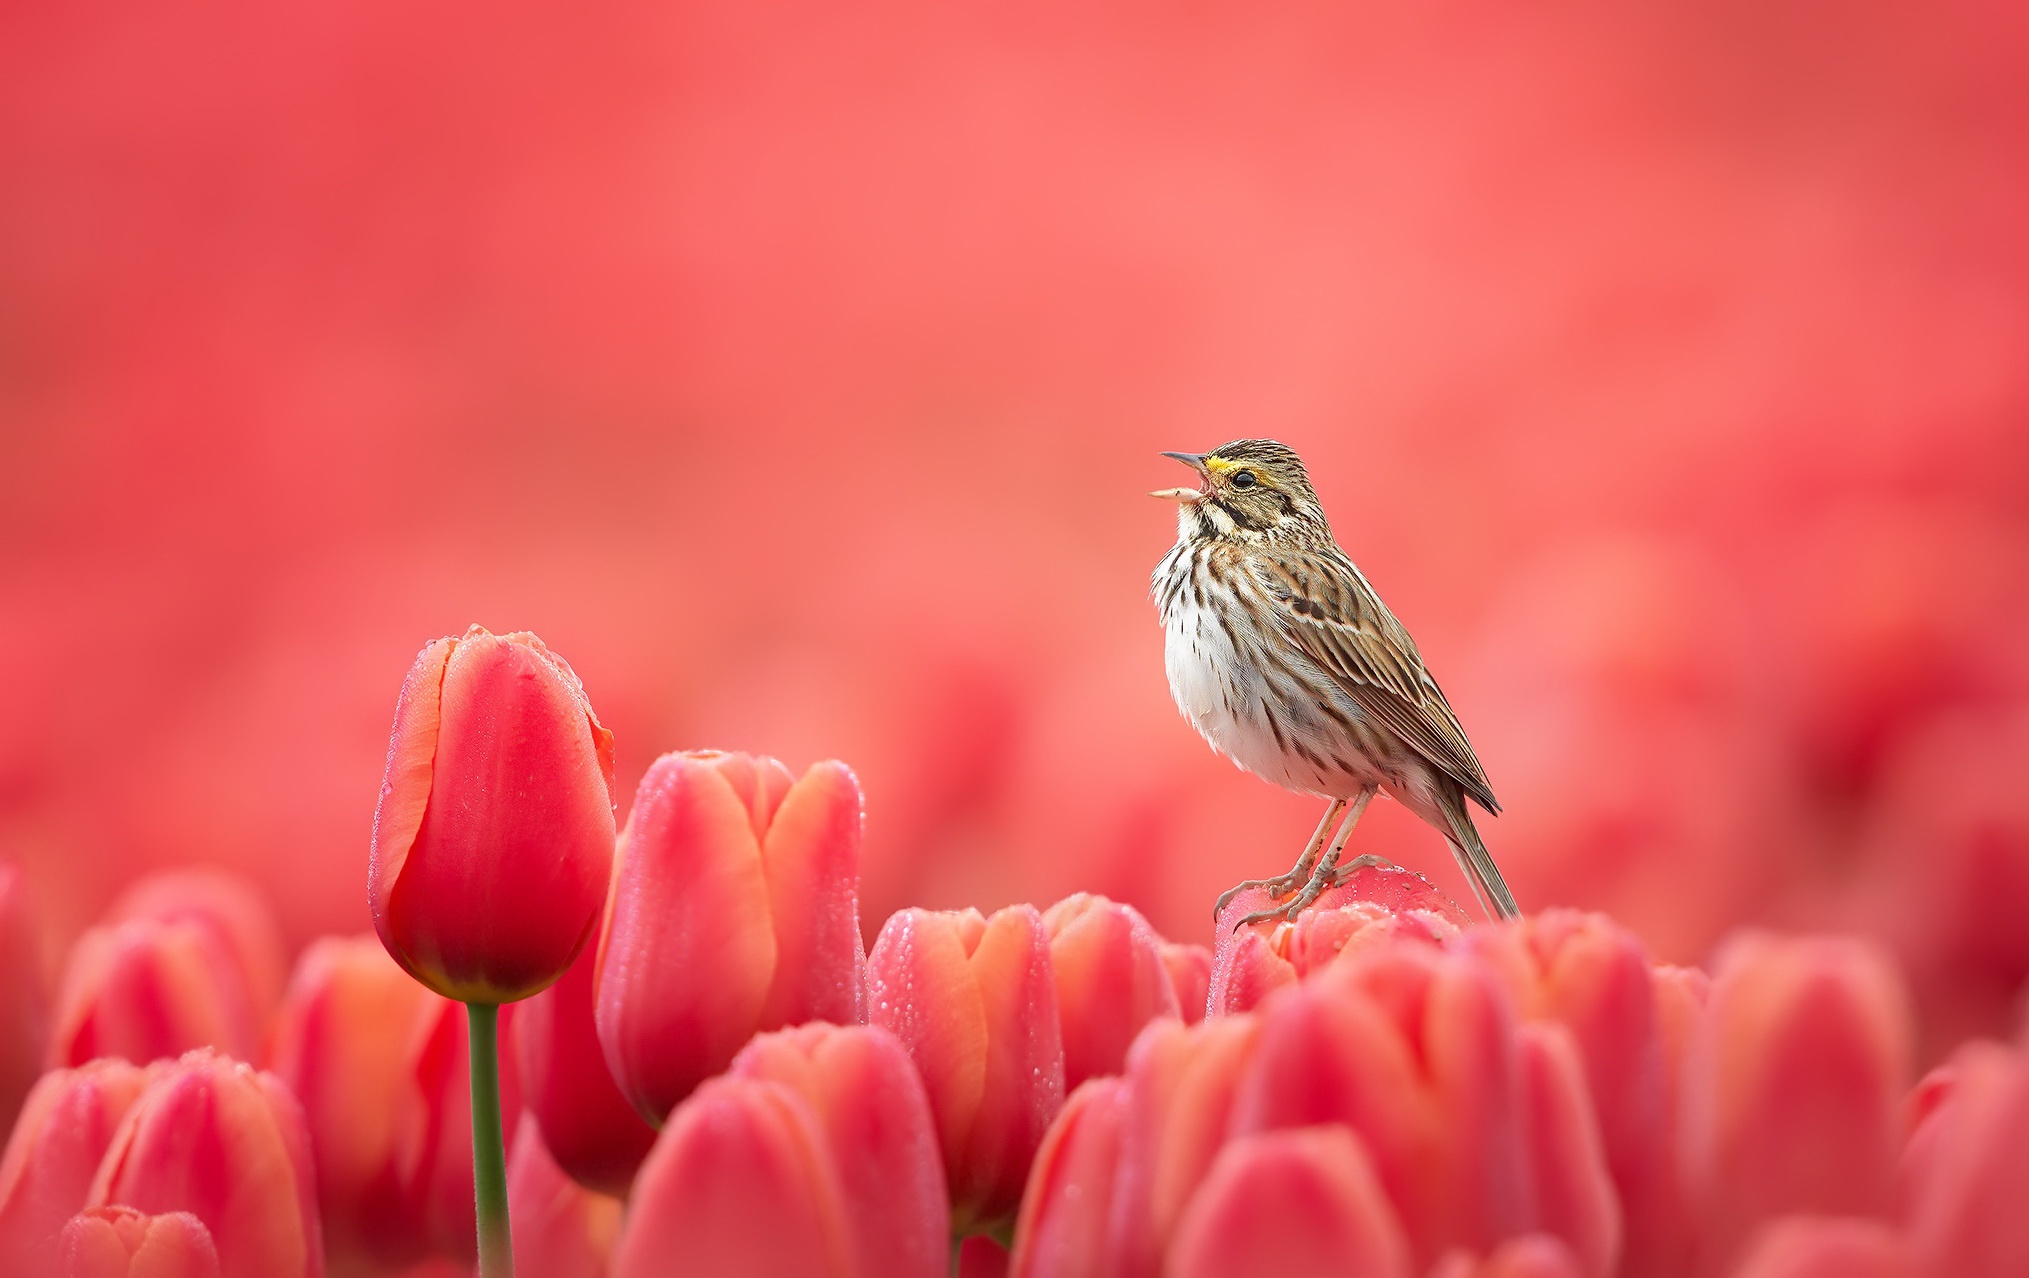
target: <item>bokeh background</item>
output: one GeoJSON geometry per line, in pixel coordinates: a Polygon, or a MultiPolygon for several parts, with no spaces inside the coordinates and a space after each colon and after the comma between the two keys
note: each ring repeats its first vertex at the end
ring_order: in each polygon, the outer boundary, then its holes
{"type": "MultiPolygon", "coordinates": [[[[1156,452],[1273,435],[1305,454],[1342,541],[1421,640],[1508,810],[1482,826],[1523,902],[1611,909],[1668,959],[1692,961],[1744,922],[1869,930],[1904,955],[1935,1042],[2010,1021],[2029,955],[2029,8],[1992,3],[1264,4],[230,3],[108,2],[0,6],[0,853],[24,863],[59,941],[143,870],[196,862],[242,870],[271,892],[291,941],[365,927],[364,856],[396,688],[421,644],[471,623],[535,630],[572,661],[619,742],[623,798],[658,751],[712,745],[853,763],[867,788],[866,927],[902,903],[991,905],[1091,888],[1136,903],[1173,937],[1206,940],[1216,891],[1291,861],[1318,810],[1215,759],[1169,706],[1146,575],[1173,537],[1173,511],[1142,494],[1181,478],[1156,452]]],[[[1464,892],[1437,837],[1379,804],[1358,841],[1464,892]]]]}

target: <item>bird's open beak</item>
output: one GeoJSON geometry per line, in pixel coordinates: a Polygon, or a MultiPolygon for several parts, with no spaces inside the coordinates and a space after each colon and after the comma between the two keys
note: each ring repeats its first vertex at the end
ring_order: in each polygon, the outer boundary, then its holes
{"type": "MultiPolygon", "coordinates": [[[[1204,493],[1197,489],[1182,487],[1154,491],[1150,495],[1157,498],[1185,503],[1194,503],[1203,500],[1204,493]]],[[[1202,475],[1207,473],[1202,456],[1179,452],[1166,452],[1162,455],[1190,465],[1202,475]]]]}

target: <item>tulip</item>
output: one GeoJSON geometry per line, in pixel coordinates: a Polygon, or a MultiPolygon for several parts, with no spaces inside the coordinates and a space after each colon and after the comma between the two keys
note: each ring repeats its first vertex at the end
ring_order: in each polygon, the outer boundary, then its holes
{"type": "Polygon", "coordinates": [[[322,1278],[323,1252],[308,1143],[300,1107],[279,1079],[207,1051],[196,1051],[161,1071],[129,1109],[100,1165],[86,1197],[86,1206],[124,1205],[152,1214],[187,1210],[205,1224],[216,1246],[221,1278],[322,1278]]]}
{"type": "Polygon", "coordinates": [[[888,1278],[942,1278],[947,1268],[950,1211],[937,1136],[928,1099],[909,1057],[891,1033],[871,1027],[819,1024],[757,1036],[732,1062],[731,1076],[778,1082],[793,1089],[810,1105],[830,1154],[853,1243],[858,1274],[888,1278]]]}
{"type": "Polygon", "coordinates": [[[1549,1235],[1529,1235],[1503,1243],[1483,1261],[1477,1261],[1468,1252],[1452,1252],[1430,1272],[1430,1278],[1581,1278],[1582,1272],[1578,1261],[1561,1241],[1549,1235]]]}
{"type": "Polygon", "coordinates": [[[554,985],[518,1006],[517,1022],[523,1095],[549,1154],[567,1175],[588,1189],[622,1198],[654,1141],[655,1131],[630,1104],[614,1081],[597,1034],[595,1018],[596,948],[588,946],[554,985]]]}
{"type": "MultiPolygon", "coordinates": [[[[1740,1265],[1732,1271],[1732,1278],[1914,1278],[1918,1271],[1913,1268],[1902,1240],[1880,1221],[1846,1218],[1788,1217],[1761,1229],[1740,1265]]],[[[1961,1269],[1937,1269],[1924,1272],[1959,1275],[1975,1272],[1961,1269]]]]}
{"type": "Polygon", "coordinates": [[[1761,1220],[1798,1212],[1878,1216],[1890,1206],[1912,1046],[1909,1013],[1898,978],[1888,960],[1862,942],[1831,939],[1783,939],[1749,933],[1726,946],[1695,1038],[1684,1084],[1685,1174],[1703,1216],[1703,1250],[1709,1265],[1724,1264],[1761,1220]]]}
{"type": "Polygon", "coordinates": [[[487,1278],[510,1278],[513,1268],[505,1196],[505,1153],[500,1112],[497,1007],[545,989],[565,972],[594,931],[610,878],[614,837],[612,736],[598,721],[574,672],[531,634],[493,635],[474,625],[463,637],[438,640],[425,648],[409,671],[398,703],[374,829],[368,880],[370,906],[381,941],[404,969],[434,992],[468,1004],[473,1154],[481,1267],[487,1278]]]}
{"type": "Polygon", "coordinates": [[[867,1001],[871,1022],[894,1033],[909,1053],[925,1085],[940,1136],[956,1234],[991,1233],[1011,1227],[1031,1161],[1064,1096],[1064,1064],[1054,983],[1042,920],[1033,906],[1006,907],[988,919],[974,909],[944,913],[910,908],[891,917],[880,932],[867,966],[867,1001]]]}
{"type": "Polygon", "coordinates": [[[1206,1015],[1213,959],[1211,951],[1203,945],[1175,942],[1164,942],[1161,948],[1161,957],[1170,978],[1182,1019],[1187,1023],[1197,1023],[1206,1015]]]}
{"type": "Polygon", "coordinates": [[[1127,1080],[1102,1076],[1087,1081],[1071,1093],[1036,1154],[1018,1217],[1010,1272],[1013,1278],[1108,1278],[1112,1195],[1116,1180],[1126,1113],[1127,1080]]]}
{"type": "Polygon", "coordinates": [[[1390,864],[1363,866],[1346,881],[1322,894],[1317,903],[1290,922],[1265,922],[1235,929],[1236,922],[1248,913],[1276,904],[1264,890],[1253,889],[1237,894],[1219,915],[1217,944],[1209,989],[1210,1009],[1217,1014],[1253,1009],[1275,990],[1292,985],[1348,955],[1403,939],[1441,944],[1458,935],[1469,923],[1468,916],[1420,875],[1390,864]]]}
{"type": "Polygon", "coordinates": [[[193,868],[158,873],[138,881],[125,890],[108,911],[107,921],[115,924],[134,919],[200,922],[212,928],[244,981],[257,1026],[264,1026],[280,1001],[287,974],[287,965],[277,925],[268,904],[255,886],[239,876],[215,869],[193,868]]]}
{"type": "Polygon", "coordinates": [[[827,1151],[820,1121],[796,1089],[770,1080],[728,1076],[699,1087],[671,1116],[638,1178],[613,1264],[613,1278],[676,1278],[680,1275],[722,1274],[753,1278],[854,1278],[854,1244],[842,1189],[827,1151]]]}
{"type": "Polygon", "coordinates": [[[855,778],[840,763],[818,763],[798,780],[776,761],[731,753],[665,754],[644,775],[627,822],[599,954],[595,1018],[608,1065],[622,1092],[644,1116],[657,1123],[704,1079],[722,1070],[755,1032],[811,1020],[858,1021],[864,961],[856,911],[862,799],[855,778]]]}
{"type": "Polygon", "coordinates": [[[550,1155],[532,1114],[523,1114],[509,1169],[508,1186],[514,1250],[518,1267],[543,1278],[606,1278],[611,1253],[621,1224],[621,1201],[586,1189],[567,1176],[550,1155]]]}
{"type": "Polygon", "coordinates": [[[67,1220],[84,1206],[95,1173],[122,1120],[147,1083],[150,1073],[124,1060],[110,1058],[44,1075],[29,1095],[0,1160],[0,1262],[0,1272],[31,1274],[55,1269],[59,1234],[67,1220]]]}
{"type": "Polygon", "coordinates": [[[2029,1182],[2029,1053],[1988,1043],[1967,1044],[1917,1092],[1919,1117],[1904,1158],[1903,1177],[1911,1246],[1918,1272],[1960,1278],[2001,1278],[2029,1273],[2029,1214],[2022,1209],[2022,1187],[2029,1182]]]}
{"type": "Polygon", "coordinates": [[[64,1278],[219,1278],[221,1272],[217,1252],[208,1230],[196,1216],[184,1211],[151,1216],[130,1208],[117,1206],[91,1209],[74,1216],[64,1229],[60,1243],[64,1278]]]}
{"type": "Polygon", "coordinates": [[[10,1129],[43,1067],[49,1026],[49,998],[38,915],[30,901],[27,886],[17,865],[0,861],[0,1130],[10,1129]]]}
{"type": "Polygon", "coordinates": [[[1178,1224],[1167,1272],[1177,1278],[1276,1278],[1288,1274],[1369,1278],[1410,1278],[1409,1246],[1358,1140],[1342,1125],[1265,1132],[1236,1139],[1222,1149],[1178,1224]]]}
{"type": "Polygon", "coordinates": [[[212,925],[189,919],[167,921],[145,918],[88,930],[72,947],[61,982],[48,1056],[50,1066],[77,1065],[102,1056],[119,1056],[140,1063],[178,1056],[194,1048],[211,1047],[240,1058],[251,1056],[258,1046],[257,1018],[243,972],[212,925]]]}
{"type": "Polygon", "coordinates": [[[1044,913],[1061,1027],[1066,1089],[1073,1089],[1091,1076],[1120,1073],[1128,1047],[1143,1025],[1155,1017],[1180,1017],[1178,999],[1162,954],[1161,939],[1138,911],[1100,896],[1082,893],[1063,899],[1044,913]]]}

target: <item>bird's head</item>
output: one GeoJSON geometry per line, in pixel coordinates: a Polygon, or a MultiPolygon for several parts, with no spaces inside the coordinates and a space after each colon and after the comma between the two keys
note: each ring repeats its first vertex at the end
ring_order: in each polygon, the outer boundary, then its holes
{"type": "Polygon", "coordinates": [[[1329,533],[1322,511],[1299,456],[1293,450],[1273,440],[1232,441],[1204,454],[1173,452],[1163,454],[1196,469],[1202,481],[1200,488],[1180,487],[1157,491],[1150,495],[1180,503],[1179,530],[1181,536],[1217,537],[1239,540],[1278,539],[1329,533]]]}

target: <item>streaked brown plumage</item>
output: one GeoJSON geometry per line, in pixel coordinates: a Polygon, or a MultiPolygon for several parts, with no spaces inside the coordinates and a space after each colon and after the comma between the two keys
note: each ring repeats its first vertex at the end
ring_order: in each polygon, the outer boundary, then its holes
{"type": "Polygon", "coordinates": [[[1180,502],[1178,542],[1156,569],[1151,586],[1166,629],[1166,668],[1177,706],[1214,747],[1242,767],[1278,784],[1333,800],[1303,856],[1289,873],[1272,880],[1251,880],[1220,897],[1219,909],[1243,887],[1264,886],[1290,902],[1245,918],[1292,917],[1341,877],[1338,856],[1371,795],[1384,790],[1444,834],[1489,915],[1508,918],[1519,911],[1474,826],[1465,800],[1497,813],[1498,804],[1459,723],[1408,634],[1335,541],[1299,457],[1274,440],[1239,440],[1202,455],[1168,453],[1199,471],[1203,489],[1177,488],[1153,494],[1180,502]],[[1344,812],[1344,824],[1320,858],[1326,836],[1344,812]]]}

